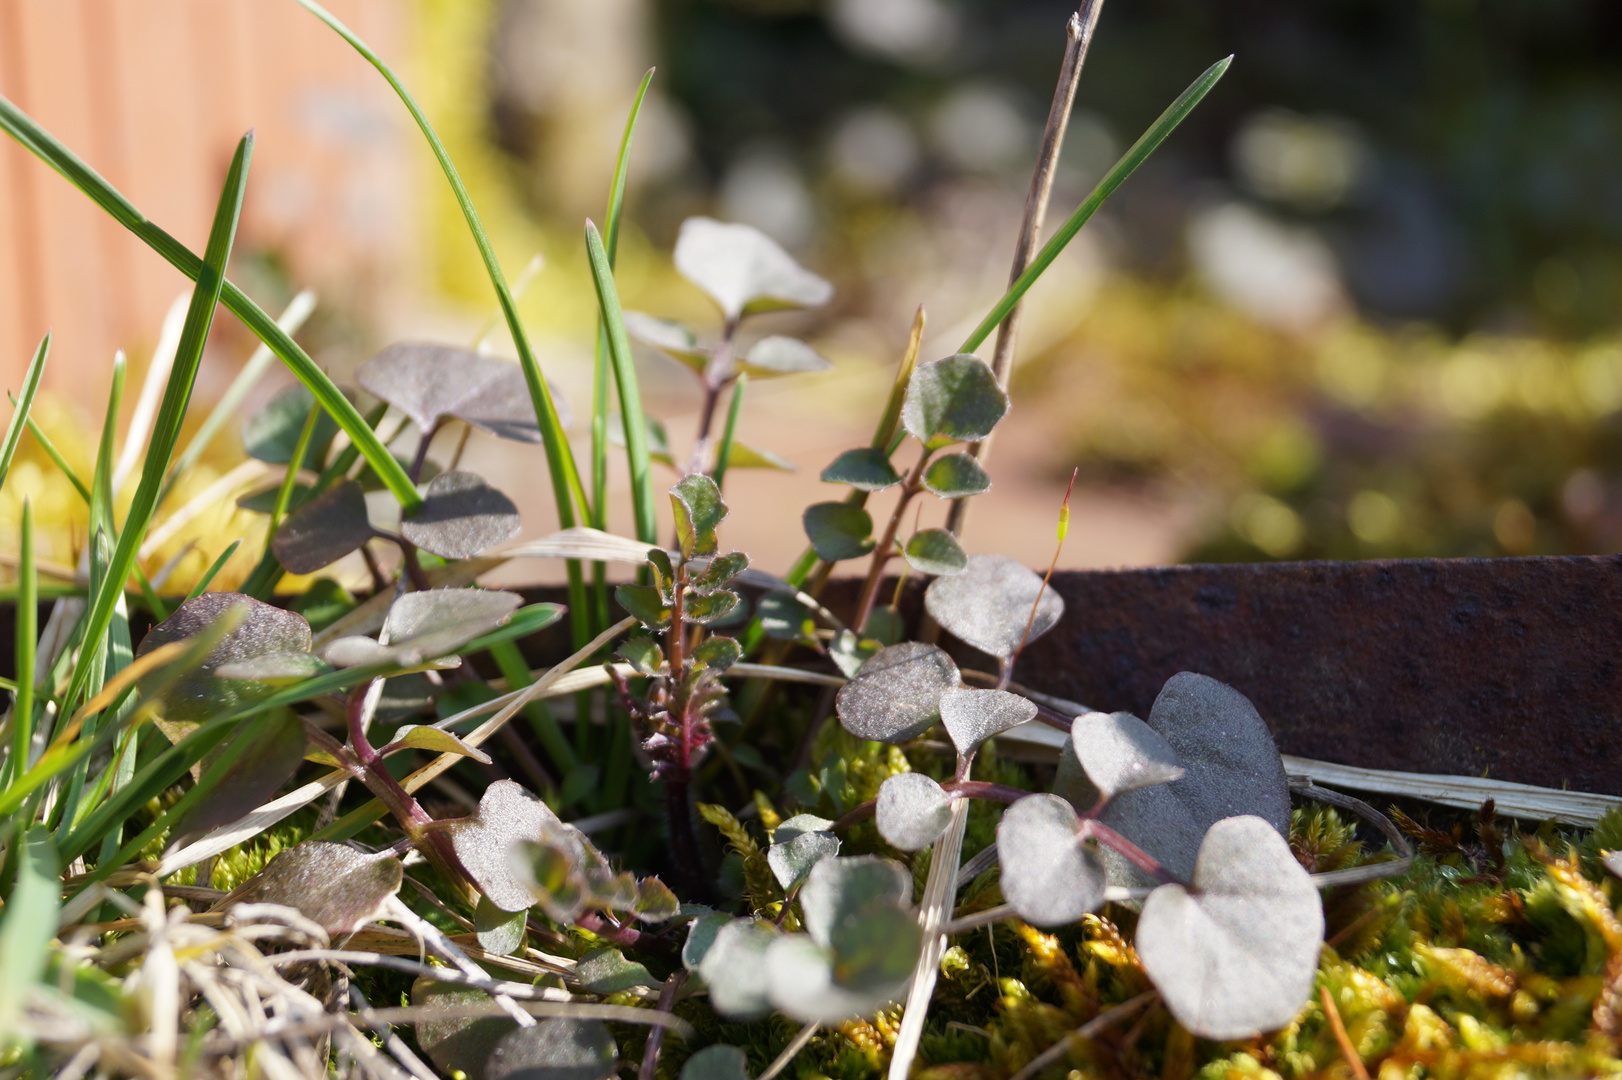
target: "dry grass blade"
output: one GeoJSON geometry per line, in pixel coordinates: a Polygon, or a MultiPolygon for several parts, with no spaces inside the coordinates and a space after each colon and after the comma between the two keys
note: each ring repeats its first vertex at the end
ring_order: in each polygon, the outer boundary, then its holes
{"type": "Polygon", "coordinates": [[[1010,1080],[1029,1080],[1049,1066],[1063,1059],[1068,1053],[1075,1042],[1090,1039],[1110,1025],[1145,1006],[1158,996],[1156,991],[1150,990],[1140,994],[1103,1012],[1057,1042],[1047,1050],[1033,1059],[1012,1076],[1010,1080]]]}

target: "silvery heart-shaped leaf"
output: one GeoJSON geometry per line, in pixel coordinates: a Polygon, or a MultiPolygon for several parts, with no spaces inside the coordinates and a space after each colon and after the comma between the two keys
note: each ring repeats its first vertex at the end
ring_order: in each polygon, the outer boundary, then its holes
{"type": "Polygon", "coordinates": [[[852,680],[839,690],[836,700],[836,711],[844,728],[860,738],[893,743],[904,742],[924,733],[940,716],[941,696],[961,683],[956,663],[940,648],[912,641],[882,649],[865,662],[852,680]]]}
{"type": "MultiPolygon", "coordinates": [[[[241,433],[245,451],[251,457],[270,464],[285,465],[290,463],[309,413],[315,402],[313,394],[300,382],[275,393],[267,405],[244,422],[241,433]]],[[[305,467],[318,469],[325,460],[327,450],[338,430],[336,422],[323,410],[318,418],[303,463],[305,467]]]]}
{"type": "Polygon", "coordinates": [[[421,725],[404,725],[396,730],[386,750],[410,748],[420,749],[434,753],[453,753],[472,758],[483,764],[491,764],[491,759],[488,754],[469,744],[453,733],[439,728],[421,725]]]}
{"type": "Polygon", "coordinates": [[[814,635],[815,624],[809,607],[789,593],[769,592],[759,598],[756,608],[764,634],[776,640],[808,640],[814,635]]]}
{"type": "Polygon", "coordinates": [[[774,832],[773,841],[767,853],[767,861],[780,886],[787,892],[804,880],[815,865],[823,859],[836,856],[840,846],[839,838],[831,831],[832,821],[809,814],[800,814],[783,821],[774,832]]]}
{"type": "Polygon", "coordinates": [[[820,477],[824,482],[846,484],[863,491],[876,492],[900,483],[902,479],[893,466],[888,455],[883,449],[872,447],[862,447],[843,452],[828,466],[822,470],[820,477]]]}
{"type": "Polygon", "coordinates": [[[747,1055],[740,1047],[722,1044],[715,1044],[699,1050],[682,1067],[679,1080],[751,1080],[747,1068],[747,1055]]]}
{"type": "Polygon", "coordinates": [[[481,477],[469,472],[456,471],[440,475],[427,488],[422,506],[415,515],[400,520],[401,535],[417,547],[447,559],[469,558],[518,535],[521,525],[517,508],[506,495],[488,485],[481,477]]]}
{"type": "Polygon", "coordinates": [[[889,844],[903,851],[919,851],[931,845],[945,830],[950,822],[952,797],[933,779],[918,773],[908,772],[894,775],[886,779],[880,787],[876,802],[876,824],[880,833],[889,844]]]}
{"type": "Polygon", "coordinates": [[[857,922],[884,908],[903,910],[910,904],[912,881],[911,874],[897,862],[875,856],[827,858],[818,862],[808,875],[799,895],[805,926],[812,940],[824,947],[833,948],[839,928],[846,923],[857,922]]]}
{"type": "Polygon", "coordinates": [[[714,943],[720,930],[735,920],[724,913],[706,910],[691,922],[681,955],[683,964],[690,971],[697,971],[708,951],[714,943]]]}
{"type": "Polygon", "coordinates": [[[948,691],[940,698],[939,707],[941,719],[960,755],[972,755],[985,740],[1034,719],[1037,714],[1037,705],[1024,697],[1002,690],[957,688],[948,691]]]}
{"type": "Polygon", "coordinates": [[[942,446],[955,442],[974,442],[988,435],[1008,410],[1008,399],[988,365],[974,354],[961,353],[946,358],[918,365],[910,380],[901,415],[903,425],[908,432],[929,446],[942,446]]]}
{"type": "Polygon", "coordinates": [[[474,931],[480,948],[494,955],[501,956],[517,954],[524,945],[527,920],[527,913],[523,911],[511,913],[503,911],[482,895],[478,898],[473,917],[474,931]]]}
{"type": "Polygon", "coordinates": [[[485,1064],[496,1044],[517,1026],[514,1020],[504,1015],[472,1017],[457,1016],[456,1011],[468,1006],[490,1004],[492,1000],[485,992],[469,987],[442,983],[422,976],[415,981],[411,990],[412,1005],[422,1013],[415,1023],[417,1043],[439,1069],[448,1074],[458,1070],[470,1080],[485,1080],[485,1064]]]}
{"type": "Polygon", "coordinates": [[[743,371],[753,377],[765,377],[822,371],[831,368],[832,364],[803,341],[785,336],[770,336],[755,343],[742,358],[740,365],[743,371]]]}
{"type": "Polygon", "coordinates": [[[942,498],[955,499],[979,494],[989,490],[991,483],[990,477],[974,458],[966,452],[942,456],[929,465],[922,478],[925,489],[942,498]]]}
{"type": "Polygon", "coordinates": [[[1109,714],[1090,712],[1074,718],[1070,738],[1073,751],[1092,782],[1106,800],[1121,793],[1178,780],[1185,772],[1175,751],[1163,736],[1136,717],[1124,712],[1109,714]]]}
{"type": "Polygon", "coordinates": [[[729,320],[748,314],[779,309],[819,306],[833,295],[830,283],[799,266],[782,248],[758,230],[742,224],[727,224],[704,217],[691,217],[681,224],[673,255],[677,271],[712,297],[729,320]]]}
{"type": "Polygon", "coordinates": [[[369,520],[364,492],[356,481],[344,479],[290,513],[279,527],[271,543],[272,552],[283,567],[295,574],[314,573],[358,549],[375,534],[369,520]]]}
{"type": "Polygon", "coordinates": [[[537,902],[528,883],[513,872],[514,850],[522,841],[539,842],[567,828],[544,803],[513,780],[501,780],[490,784],[481,798],[475,816],[442,826],[459,861],[483,894],[501,910],[509,912],[523,911],[537,902]]]}
{"type": "Polygon", "coordinates": [[[368,854],[341,844],[307,840],[276,855],[260,873],[249,879],[218,904],[221,909],[235,903],[266,903],[292,907],[336,937],[352,933],[381,914],[385,903],[399,891],[404,876],[400,861],[388,852],[368,854]]]}
{"type": "Polygon", "coordinates": [[[217,623],[232,608],[241,607],[240,621],[213,647],[197,668],[173,681],[159,693],[160,711],[166,720],[177,723],[198,723],[269,692],[268,686],[241,680],[216,678],[218,669],[272,654],[307,653],[313,641],[309,625],[301,616],[237,593],[206,592],[182,604],[167,619],[150,630],[135,651],[139,657],[163,645],[192,638],[217,623]]]}
{"type": "Polygon", "coordinates": [[[1042,589],[1042,578],[1021,564],[1000,556],[977,555],[969,558],[962,573],[933,580],[926,591],[925,608],[938,623],[962,641],[996,658],[1007,659],[1018,649],[1039,593],[1041,597],[1028,638],[1034,640],[1053,627],[1064,612],[1063,600],[1051,589],[1042,589]]]}
{"type": "Polygon", "coordinates": [[[625,327],[630,337],[665,353],[700,374],[704,373],[710,358],[710,350],[701,345],[696,336],[689,328],[678,322],[659,318],[639,312],[626,310],[622,314],[625,327]]]}
{"type": "Polygon", "coordinates": [[[788,935],[773,942],[764,957],[770,1000],[775,1007],[802,1022],[833,1024],[872,1012],[903,995],[918,957],[923,933],[914,918],[895,909],[877,909],[867,923],[851,927],[852,936],[861,938],[862,954],[857,964],[850,963],[836,948],[822,946],[804,935],[788,935]]]}
{"type": "MultiPolygon", "coordinates": [[[[497,437],[531,443],[541,442],[533,404],[524,374],[519,365],[452,346],[408,341],[390,346],[358,367],[356,377],[365,390],[405,412],[423,433],[431,430],[442,417],[452,416],[497,437]]],[[[557,387],[548,385],[551,396],[564,428],[571,424],[567,406],[557,387]]]]}
{"type": "Polygon", "coordinates": [[[195,804],[174,827],[173,838],[206,832],[244,817],[276,793],[304,760],[307,738],[302,722],[289,710],[279,709],[244,723],[225,745],[202,758],[202,768],[207,770],[217,758],[229,753],[239,754],[222,779],[195,804]]]}
{"type": "Polygon", "coordinates": [[[608,1080],[615,1075],[618,1061],[618,1047],[606,1025],[596,1020],[555,1017],[541,1020],[535,1026],[513,1030],[498,1042],[485,1065],[485,1080],[608,1080]]]}
{"type": "Polygon", "coordinates": [[[768,923],[753,919],[735,919],[719,929],[699,964],[698,972],[709,987],[711,1005],[720,1014],[731,1019],[748,1019],[764,1014],[772,1007],[767,994],[767,981],[764,958],[768,948],[779,935],[768,923]]]}
{"type": "Polygon", "coordinates": [[[997,829],[997,846],[1003,896],[1023,919],[1038,928],[1071,924],[1103,903],[1107,876],[1103,863],[1078,834],[1079,818],[1069,803],[1055,795],[1038,794],[1019,799],[1004,812],[997,829]]]}
{"type": "Polygon", "coordinates": [[[729,512],[713,479],[703,474],[692,474],[685,477],[669,490],[675,517],[678,536],[683,554],[689,558],[714,554],[717,547],[716,528],[729,512]]]}
{"type": "Polygon", "coordinates": [[[1325,924],[1318,892],[1309,874],[1294,858],[1286,841],[1271,823],[1252,815],[1222,819],[1211,827],[1200,848],[1190,890],[1175,884],[1160,886],[1147,898],[1140,916],[1134,942],[1144,967],[1178,1022],[1196,1036],[1221,1040],[1244,1038],[1288,1025],[1310,996],[1317,970],[1325,924]]]}
{"type": "Polygon", "coordinates": [[[523,601],[518,593],[470,588],[446,588],[407,593],[392,603],[384,624],[391,644],[385,646],[370,638],[348,637],[336,639],[324,650],[324,658],[338,668],[382,663],[410,669],[451,653],[459,647],[506,622],[523,601]]]}
{"type": "Polygon", "coordinates": [[[802,515],[803,527],[818,557],[828,562],[861,557],[871,552],[876,545],[872,537],[873,522],[870,514],[864,509],[842,502],[824,502],[809,506],[802,515]]]}
{"type": "Polygon", "coordinates": [[[305,652],[277,652],[220,665],[215,670],[215,676],[219,678],[263,683],[273,687],[284,687],[313,678],[331,671],[331,666],[312,654],[305,652]]]}
{"type": "Polygon", "coordinates": [[[616,993],[642,986],[658,989],[660,985],[643,964],[628,960],[617,949],[606,947],[588,952],[577,964],[575,973],[583,989],[590,993],[605,995],[616,993]]]}
{"type": "Polygon", "coordinates": [[[950,531],[943,528],[930,528],[917,531],[906,543],[903,553],[908,564],[921,573],[940,576],[959,574],[967,565],[967,557],[957,540],[950,531]]]}

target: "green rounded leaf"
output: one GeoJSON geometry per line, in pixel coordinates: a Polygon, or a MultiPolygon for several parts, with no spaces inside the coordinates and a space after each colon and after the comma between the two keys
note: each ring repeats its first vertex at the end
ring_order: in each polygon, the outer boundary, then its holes
{"type": "Polygon", "coordinates": [[[954,575],[962,572],[968,564],[968,558],[956,538],[945,528],[930,528],[918,531],[908,540],[903,552],[907,562],[914,569],[922,573],[939,576],[954,575]]]}
{"type": "Polygon", "coordinates": [[[762,630],[767,636],[777,640],[809,640],[814,636],[815,624],[810,608],[791,594],[779,592],[768,592],[760,597],[756,606],[762,630]]]}
{"type": "Polygon", "coordinates": [[[975,459],[966,452],[941,456],[929,465],[922,478],[925,489],[942,498],[954,499],[981,494],[991,487],[990,477],[975,459]]]}
{"type": "Polygon", "coordinates": [[[682,1068],[679,1080],[751,1080],[747,1067],[747,1056],[743,1049],[732,1045],[716,1044],[702,1049],[689,1058],[682,1068]]]}
{"type": "Polygon", "coordinates": [[[786,892],[799,884],[822,859],[836,856],[840,846],[839,838],[831,831],[832,821],[808,814],[800,814],[783,821],[773,833],[773,842],[767,853],[768,864],[779,884],[786,892]]]}
{"type": "Polygon", "coordinates": [[[909,383],[902,410],[902,422],[907,432],[930,446],[977,441],[990,433],[1008,410],[1008,399],[988,365],[974,354],[962,353],[917,366],[909,383]]]}
{"type": "Polygon", "coordinates": [[[417,547],[447,559],[469,558],[518,535],[521,523],[517,508],[507,496],[487,484],[481,477],[469,472],[457,471],[440,475],[427,486],[421,508],[413,515],[400,521],[400,534],[417,547]]]}
{"type": "Polygon", "coordinates": [[[711,1006],[720,1014],[731,1019],[747,1019],[763,1015],[772,1007],[767,992],[764,957],[768,948],[780,935],[771,925],[760,919],[733,919],[719,928],[696,969],[709,988],[711,1006]]]}
{"type": "Polygon", "coordinates": [[[847,484],[863,491],[876,492],[900,483],[902,478],[895,470],[888,455],[881,448],[862,447],[842,452],[830,465],[823,469],[820,478],[825,482],[847,484]]]}
{"type": "Polygon", "coordinates": [[[712,624],[725,619],[740,607],[741,596],[725,589],[707,594],[688,597],[684,610],[684,617],[687,622],[702,624],[712,624]]]}
{"type": "Polygon", "coordinates": [[[604,947],[590,951],[578,962],[575,973],[583,989],[590,993],[604,995],[617,993],[640,986],[658,989],[661,984],[652,977],[645,965],[627,959],[616,948],[604,947]]]}
{"type": "Polygon", "coordinates": [[[636,618],[650,630],[661,630],[669,626],[672,615],[672,609],[657,587],[627,584],[616,587],[615,598],[622,609],[636,618]]]}
{"type": "Polygon", "coordinates": [[[832,367],[831,363],[803,341],[785,336],[770,336],[755,343],[744,355],[740,363],[741,369],[752,377],[766,377],[823,371],[832,367]]]}
{"type": "Polygon", "coordinates": [[[770,310],[819,306],[832,296],[832,285],[800,266],[770,238],[750,226],[724,223],[705,217],[694,217],[683,222],[672,254],[676,270],[708,294],[728,319],[770,310]]]}
{"type": "Polygon", "coordinates": [[[474,932],[480,948],[493,955],[504,956],[518,954],[524,945],[527,922],[527,912],[505,912],[490,902],[487,897],[479,895],[473,915],[474,932]]]}
{"type": "Polygon", "coordinates": [[[717,548],[716,528],[729,512],[713,479],[703,474],[693,474],[685,477],[669,490],[675,516],[678,536],[683,554],[687,557],[713,555],[717,548]]]}
{"type": "Polygon", "coordinates": [[[828,562],[862,557],[874,549],[872,518],[866,510],[843,502],[825,502],[812,505],[805,510],[802,517],[804,529],[818,557],[828,562]]]}
{"type": "MultiPolygon", "coordinates": [[[[249,456],[270,464],[283,465],[289,464],[309,412],[316,402],[313,395],[303,384],[299,383],[279,391],[264,408],[247,419],[242,426],[242,438],[245,450],[249,456]]],[[[318,419],[304,463],[306,467],[318,468],[325,459],[327,450],[339,428],[324,409],[318,419]]]]}
{"type": "Polygon", "coordinates": [[[736,640],[723,636],[709,636],[692,652],[692,660],[718,672],[726,670],[742,658],[742,649],[736,640]]]}

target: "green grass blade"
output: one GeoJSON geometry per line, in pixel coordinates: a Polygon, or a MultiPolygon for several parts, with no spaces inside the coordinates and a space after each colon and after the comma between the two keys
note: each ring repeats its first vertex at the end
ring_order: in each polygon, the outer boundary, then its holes
{"type": "Polygon", "coordinates": [[[646,424],[640,400],[639,386],[614,280],[601,237],[593,223],[588,220],[585,229],[589,260],[603,324],[607,334],[618,394],[630,469],[636,534],[639,542],[656,543],[656,524],[646,424]]]}
{"type": "Polygon", "coordinates": [[[6,902],[0,925],[0,996],[0,1052],[14,1047],[29,1048],[16,1023],[33,989],[45,973],[52,940],[56,934],[61,892],[60,865],[47,832],[40,827],[12,839],[13,849],[18,853],[16,882],[6,902]]]}
{"type": "Polygon", "coordinates": [[[298,2],[337,33],[378,70],[407,108],[432,150],[454,194],[495,289],[529,387],[548,462],[561,529],[576,525],[575,506],[583,516],[590,513],[573,456],[550,392],[519,317],[516,305],[491,243],[466,188],[439,137],[412,95],[385,61],[344,24],[312,0],[298,2]]]}
{"type": "Polygon", "coordinates": [[[8,775],[19,778],[28,768],[33,732],[38,601],[34,540],[34,522],[31,502],[25,498],[22,505],[18,571],[18,594],[15,613],[15,667],[17,683],[13,712],[13,740],[8,775]]]}
{"type": "Polygon", "coordinates": [[[21,396],[18,400],[0,452],[0,488],[3,485],[30,414],[43,374],[50,347],[51,336],[48,332],[41,340],[25,375],[21,396]]]}
{"type": "Polygon", "coordinates": [[[115,457],[114,442],[127,372],[127,364],[123,352],[119,351],[114,358],[110,391],[91,484],[92,499],[89,529],[92,538],[99,529],[111,533],[116,530],[113,505],[112,479],[115,457]]]}
{"type": "Polygon", "coordinates": [[[242,544],[242,539],[238,539],[230,544],[221,555],[217,557],[205,573],[192,588],[182,603],[188,602],[204,592],[242,544]]]}
{"type": "MultiPolygon", "coordinates": [[[[234,284],[226,280],[220,301],[266,344],[334,418],[408,513],[420,506],[422,498],[399,463],[367,427],[355,407],[343,395],[329,377],[275,322],[234,284]]],[[[195,253],[148,219],[114,187],[10,101],[0,95],[0,127],[60,174],[193,282],[203,270],[203,262],[195,253]]]]}
{"type": "MultiPolygon", "coordinates": [[[[107,578],[92,599],[85,622],[84,643],[99,646],[114,612],[114,607],[133,568],[141,542],[150,523],[187,408],[213,318],[223,290],[225,268],[234,242],[253,144],[251,132],[239,142],[221,194],[175,358],[151,435],[140,479],[111,560],[107,578]]],[[[88,683],[89,666],[76,669],[65,703],[71,708],[88,683]]]]}
{"type": "MultiPolygon", "coordinates": [[[[75,489],[88,506],[91,502],[90,491],[81,478],[74,472],[58,449],[32,418],[30,415],[27,419],[27,428],[54,464],[75,489]]],[[[19,400],[13,395],[7,394],[15,408],[19,400]]]]}
{"type": "Polygon", "coordinates": [[[302,468],[322,412],[319,404],[314,404],[309,411],[305,422],[296,441],[283,481],[278,490],[271,514],[268,536],[274,536],[288,510],[299,472],[302,468]]]}
{"type": "MultiPolygon", "coordinates": [[[[525,714],[542,746],[562,774],[567,775],[578,763],[572,747],[564,736],[543,700],[533,700],[525,706],[525,714]]],[[[517,644],[511,641],[497,643],[488,651],[507,683],[508,690],[518,690],[528,687],[534,680],[517,644]]]]}
{"type": "Polygon", "coordinates": [[[735,380],[724,430],[718,449],[713,474],[713,478],[718,488],[722,486],[728,468],[735,439],[736,428],[749,378],[744,373],[735,380]]]}
{"type": "Polygon", "coordinates": [[[974,352],[1013,308],[1105,201],[1181,123],[1223,76],[1234,58],[1230,56],[1214,64],[1203,73],[1174,101],[1109,171],[1066,222],[1037,254],[1026,269],[963,344],[958,352],[974,352]]]}

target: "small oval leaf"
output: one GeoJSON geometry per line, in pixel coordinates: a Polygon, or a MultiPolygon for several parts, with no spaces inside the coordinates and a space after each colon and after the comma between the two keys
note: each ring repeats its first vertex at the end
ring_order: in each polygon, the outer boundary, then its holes
{"type": "MultiPolygon", "coordinates": [[[[519,365],[455,346],[421,342],[404,342],[391,345],[359,366],[356,377],[365,390],[405,412],[423,433],[431,430],[442,417],[452,416],[499,438],[531,443],[542,441],[525,375],[519,365]]],[[[567,405],[557,387],[548,387],[563,427],[571,425],[567,405]]]]}
{"type": "Polygon", "coordinates": [[[368,854],[344,845],[319,841],[307,841],[276,855],[265,868],[218,903],[220,909],[235,903],[267,903],[293,907],[335,937],[350,934],[380,915],[386,902],[398,892],[404,877],[400,861],[388,852],[368,854]]]}
{"type": "Polygon", "coordinates": [[[426,489],[422,506],[415,515],[400,520],[401,535],[417,547],[447,559],[467,559],[518,535],[521,523],[517,508],[507,496],[489,485],[480,477],[470,472],[456,471],[439,475],[426,489]]]}
{"type": "Polygon", "coordinates": [[[711,1004],[718,1013],[732,1019],[747,1019],[762,1015],[770,1009],[764,960],[767,949],[779,935],[769,924],[758,919],[733,919],[718,930],[698,966],[698,972],[708,986],[711,1004]]]}
{"type": "Polygon", "coordinates": [[[840,845],[839,839],[831,830],[833,822],[810,814],[800,814],[783,821],[773,833],[773,842],[767,853],[768,864],[781,887],[787,892],[800,883],[821,860],[837,855],[840,845]]]}
{"type": "Polygon", "coordinates": [[[854,678],[838,691],[835,708],[844,728],[860,738],[893,743],[903,742],[923,734],[940,716],[941,696],[961,683],[957,666],[944,651],[935,646],[914,642],[908,642],[884,648],[865,662],[854,678]]]}
{"type": "Polygon", "coordinates": [[[359,483],[345,478],[289,514],[279,527],[271,543],[272,552],[283,567],[295,574],[314,573],[358,549],[375,534],[369,520],[364,493],[359,483]]]}
{"type": "Polygon", "coordinates": [[[962,572],[967,567],[967,557],[956,538],[945,528],[929,528],[917,531],[908,541],[903,553],[909,565],[921,573],[940,576],[954,575],[962,572]]]}
{"type": "Polygon", "coordinates": [[[1055,795],[1037,794],[1020,799],[1005,811],[996,829],[1002,893],[1022,919],[1040,928],[1073,923],[1102,904],[1108,875],[1094,851],[1078,837],[1079,819],[1069,803],[1055,795]]]}
{"type": "Polygon", "coordinates": [[[675,516],[678,536],[683,554],[687,557],[713,555],[717,548],[716,528],[729,512],[713,479],[703,474],[692,474],[685,477],[669,490],[675,516]]]}
{"type": "Polygon", "coordinates": [[[882,908],[904,909],[909,905],[912,891],[912,874],[894,860],[868,855],[820,860],[811,870],[800,893],[804,924],[813,941],[825,947],[832,947],[839,927],[848,922],[857,922],[882,908]]]}
{"type": "Polygon", "coordinates": [[[902,851],[920,851],[934,843],[950,824],[952,797],[933,779],[919,773],[907,772],[890,776],[880,787],[876,802],[876,824],[880,833],[888,843],[902,851]]]}
{"type": "Polygon", "coordinates": [[[672,257],[677,271],[712,297],[728,319],[770,310],[819,306],[832,296],[832,285],[798,265],[782,248],[764,234],[746,225],[724,223],[705,217],[691,217],[682,223],[672,257]]]}
{"type": "Polygon", "coordinates": [[[931,447],[980,440],[990,433],[1008,410],[1008,399],[988,365],[974,354],[960,353],[946,358],[918,365],[911,377],[902,410],[902,422],[908,432],[931,447]]]}
{"type": "Polygon", "coordinates": [[[942,721],[960,755],[971,755],[986,740],[1034,719],[1038,712],[1036,704],[1021,696],[1002,690],[957,688],[947,691],[940,699],[939,708],[942,721]]]}
{"type": "Polygon", "coordinates": [[[370,638],[344,637],[329,643],[322,655],[336,667],[387,664],[409,669],[450,654],[466,643],[505,623],[523,602],[519,593],[471,588],[447,588],[408,593],[393,602],[384,623],[391,643],[385,646],[370,638]]]}
{"type": "Polygon", "coordinates": [[[953,499],[977,495],[989,490],[991,483],[990,477],[975,459],[968,453],[957,453],[940,457],[929,465],[922,478],[925,489],[942,498],[953,499]]]}
{"type": "Polygon", "coordinates": [[[959,574],[934,579],[926,591],[925,608],[938,623],[962,641],[996,658],[1007,659],[1017,650],[1030,622],[1029,640],[1034,640],[1053,627],[1064,612],[1063,600],[1051,589],[1042,589],[1042,577],[1015,561],[1001,556],[978,555],[968,558],[966,568],[959,574]],[[1040,593],[1041,599],[1033,622],[1030,615],[1040,593]]]}
{"type": "Polygon", "coordinates": [[[752,377],[767,377],[823,371],[832,367],[831,363],[803,341],[785,336],[771,336],[760,340],[750,347],[740,363],[741,370],[752,377]]]}
{"type": "Polygon", "coordinates": [[[722,1044],[715,1044],[702,1049],[689,1058],[682,1068],[679,1080],[751,1080],[747,1068],[747,1055],[740,1047],[722,1044]]]}
{"type": "Polygon", "coordinates": [[[820,477],[824,482],[846,484],[863,491],[876,492],[900,483],[902,478],[893,467],[889,455],[879,448],[863,447],[843,452],[821,472],[820,477]]]}
{"type": "Polygon", "coordinates": [[[862,557],[874,549],[872,518],[866,510],[843,502],[824,502],[809,506],[804,512],[802,518],[803,527],[818,557],[828,562],[862,557]]]}
{"type": "Polygon", "coordinates": [[[1124,792],[1177,780],[1185,774],[1176,752],[1164,737],[1135,716],[1124,712],[1109,714],[1090,712],[1074,718],[1071,731],[1071,745],[1077,758],[1102,797],[1108,799],[1124,792]]]}
{"type": "Polygon", "coordinates": [[[396,730],[385,752],[392,750],[410,748],[420,749],[435,753],[452,753],[471,758],[483,764],[490,764],[492,760],[488,754],[468,744],[454,734],[443,729],[421,725],[404,725],[396,730]]]}

